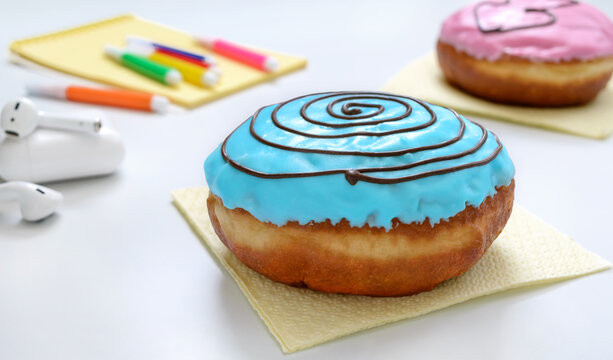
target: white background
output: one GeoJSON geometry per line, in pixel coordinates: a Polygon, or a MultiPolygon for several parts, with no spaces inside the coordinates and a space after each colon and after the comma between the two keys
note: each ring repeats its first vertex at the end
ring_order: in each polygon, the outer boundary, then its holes
{"type": "MultiPolygon", "coordinates": [[[[128,154],[119,173],[109,177],[51,184],[65,195],[65,203],[59,214],[37,225],[21,222],[14,205],[0,205],[0,359],[131,359],[284,358],[280,348],[228,274],[218,266],[170,202],[170,189],[205,185],[202,162],[227,133],[259,107],[311,92],[334,90],[376,90],[402,66],[433,49],[441,21],[464,1],[276,1],[105,1],[6,1],[0,13],[0,47],[6,51],[0,67],[0,102],[22,95],[25,83],[63,78],[8,64],[8,46],[11,41],[127,12],[195,33],[218,35],[246,43],[308,57],[309,68],[190,111],[181,110],[165,116],[106,108],[126,140],[128,154]]],[[[415,319],[366,331],[287,356],[294,359],[374,359],[387,358],[522,359],[527,358],[612,359],[613,272],[609,271],[552,285],[527,288],[478,299],[415,319]]],[[[516,165],[516,198],[519,203],[574,238],[585,247],[613,261],[611,222],[613,197],[613,139],[597,141],[484,119],[482,123],[500,135],[516,165]]],[[[36,102],[45,110],[88,109],[83,105],[41,100],[36,102]]],[[[613,1],[592,1],[613,18],[613,1]]]]}

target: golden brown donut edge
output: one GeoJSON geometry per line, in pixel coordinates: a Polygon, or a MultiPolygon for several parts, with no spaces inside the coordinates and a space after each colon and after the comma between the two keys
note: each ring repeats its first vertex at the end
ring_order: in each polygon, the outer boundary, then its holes
{"type": "Polygon", "coordinates": [[[613,57],[608,57],[585,61],[577,60],[558,62],[536,62],[516,57],[505,56],[496,61],[480,60],[462,51],[458,51],[454,46],[438,41],[437,46],[438,61],[446,79],[449,83],[473,95],[493,101],[508,104],[544,107],[559,107],[585,104],[594,99],[606,85],[613,72],[613,57]]]}
{"type": "Polygon", "coordinates": [[[463,273],[478,261],[503,229],[511,213],[514,195],[514,180],[507,186],[499,187],[494,195],[485,199],[479,207],[467,206],[466,209],[447,220],[431,226],[429,222],[405,224],[394,218],[392,230],[367,226],[351,227],[346,219],[333,226],[330,221],[301,225],[294,221],[282,226],[261,222],[243,209],[227,209],[219,197],[210,192],[207,202],[210,219],[219,238],[246,266],[273,280],[293,286],[304,287],[324,292],[376,296],[404,296],[430,290],[440,283],[463,273]]]}

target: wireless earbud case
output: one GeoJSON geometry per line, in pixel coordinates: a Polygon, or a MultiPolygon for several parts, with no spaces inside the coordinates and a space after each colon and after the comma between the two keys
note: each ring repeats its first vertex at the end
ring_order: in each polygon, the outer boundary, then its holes
{"type": "Polygon", "coordinates": [[[112,128],[103,126],[98,134],[93,134],[47,129],[38,129],[29,136],[25,138],[14,139],[7,136],[0,144],[0,177],[7,181],[20,180],[41,183],[104,175],[112,173],[116,171],[124,158],[125,150],[124,144],[119,134],[112,128]]]}

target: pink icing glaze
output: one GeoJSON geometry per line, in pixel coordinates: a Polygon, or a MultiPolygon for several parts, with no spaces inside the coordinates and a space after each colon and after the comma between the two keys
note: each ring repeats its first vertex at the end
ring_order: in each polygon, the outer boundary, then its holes
{"type": "Polygon", "coordinates": [[[525,11],[526,7],[546,10],[555,16],[556,22],[550,25],[520,29],[504,32],[483,32],[478,28],[474,13],[475,4],[469,5],[450,16],[443,24],[439,40],[480,59],[484,58],[493,61],[499,59],[504,54],[539,61],[556,62],[575,59],[586,60],[613,55],[613,24],[606,15],[592,6],[582,3],[568,5],[571,1],[563,0],[512,0],[508,4],[501,0],[487,2],[478,8],[479,23],[484,31],[500,28],[506,29],[547,23],[552,20],[551,16],[544,12],[525,11]]]}

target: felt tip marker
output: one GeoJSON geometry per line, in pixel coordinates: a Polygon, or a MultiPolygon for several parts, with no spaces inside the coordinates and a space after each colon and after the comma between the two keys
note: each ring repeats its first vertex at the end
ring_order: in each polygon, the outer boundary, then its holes
{"type": "Polygon", "coordinates": [[[95,88],[71,85],[44,85],[28,84],[26,87],[27,95],[48,97],[58,99],[63,99],[71,101],[103,105],[126,108],[161,113],[165,113],[169,106],[169,99],[164,96],[135,91],[117,89],[95,88]]]}
{"type": "Polygon", "coordinates": [[[219,81],[219,75],[213,71],[208,70],[177,58],[157,51],[154,46],[146,44],[141,44],[127,47],[128,52],[143,56],[150,60],[173,68],[180,72],[185,81],[198,86],[213,86],[219,81]]]}
{"type": "Polygon", "coordinates": [[[195,65],[209,70],[217,74],[217,75],[221,75],[221,71],[219,67],[215,64],[206,63],[186,56],[159,48],[155,48],[156,52],[164,54],[195,65]]]}
{"type": "Polygon", "coordinates": [[[216,64],[216,60],[212,57],[194,53],[181,49],[173,47],[159,43],[143,38],[136,36],[131,35],[126,37],[126,41],[128,45],[150,45],[155,47],[157,51],[165,53],[174,56],[202,63],[209,66],[216,64]]]}
{"type": "Polygon", "coordinates": [[[270,72],[275,71],[278,67],[278,61],[273,57],[261,54],[241,46],[225,40],[199,36],[195,38],[197,42],[206,48],[226,57],[261,70],[270,72]]]}
{"type": "MultiPolygon", "coordinates": [[[[221,75],[221,69],[215,64],[215,60],[211,57],[205,57],[201,55],[189,53],[183,50],[180,50],[156,43],[146,39],[134,36],[129,36],[125,38],[129,48],[151,48],[155,51],[193,64],[200,67],[208,69],[219,76],[221,75]],[[199,60],[204,57],[205,61],[199,60]]],[[[151,53],[151,50],[148,50],[147,53],[151,53]]]]}
{"type": "Polygon", "coordinates": [[[183,80],[181,74],[177,70],[150,60],[145,57],[130,53],[110,45],[104,47],[106,54],[119,62],[123,65],[139,73],[164,84],[173,85],[177,84],[183,80]]]}

